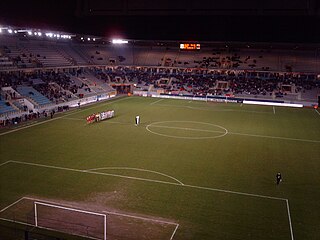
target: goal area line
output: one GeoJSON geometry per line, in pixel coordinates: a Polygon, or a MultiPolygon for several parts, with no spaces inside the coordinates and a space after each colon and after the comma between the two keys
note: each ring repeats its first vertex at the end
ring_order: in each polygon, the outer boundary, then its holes
{"type": "MultiPolygon", "coordinates": [[[[28,200],[32,201],[32,205],[35,207],[33,211],[35,215],[34,217],[35,221],[35,224],[33,224],[26,222],[8,218],[5,218],[0,216],[0,220],[13,223],[37,228],[55,232],[59,232],[67,234],[86,238],[96,240],[100,240],[103,238],[98,238],[90,236],[59,231],[60,230],[37,225],[37,205],[40,205],[60,209],[72,211],[81,213],[94,215],[99,216],[104,218],[105,230],[105,234],[107,233],[107,219],[108,215],[112,215],[129,218],[136,219],[148,222],[153,222],[158,224],[167,225],[172,225],[174,228],[172,233],[170,233],[170,238],[167,240],[173,240],[174,236],[175,236],[176,232],[180,225],[174,222],[156,219],[129,214],[107,211],[103,211],[97,212],[79,209],[79,207],[68,204],[60,205],[62,204],[37,198],[27,197],[21,197],[21,198],[12,203],[5,207],[0,210],[0,214],[3,213],[16,205],[20,202],[24,200],[28,200]]],[[[106,234],[103,239],[108,239],[106,234]]]]}
{"type": "MultiPolygon", "coordinates": [[[[0,165],[0,167],[7,164],[13,163],[25,165],[30,165],[32,166],[48,168],[60,170],[70,171],[88,174],[93,174],[98,175],[115,177],[124,178],[128,179],[141,181],[152,182],[160,184],[164,184],[178,186],[188,188],[218,192],[223,192],[223,193],[239,195],[266,199],[273,200],[278,200],[284,202],[286,205],[287,213],[290,235],[290,240],[294,240],[293,228],[292,225],[291,214],[289,206],[289,200],[285,198],[281,198],[272,196],[262,195],[250,193],[240,192],[222,189],[213,188],[193,185],[186,184],[182,185],[178,183],[162,181],[145,178],[134,178],[130,176],[114,174],[97,172],[85,170],[68,168],[41,164],[33,163],[10,160],[0,165]]],[[[179,225],[178,223],[177,227],[178,229],[179,225]]],[[[0,210],[0,214],[1,212],[3,210],[0,210]]],[[[28,197],[23,197],[26,198],[28,197]]]]}

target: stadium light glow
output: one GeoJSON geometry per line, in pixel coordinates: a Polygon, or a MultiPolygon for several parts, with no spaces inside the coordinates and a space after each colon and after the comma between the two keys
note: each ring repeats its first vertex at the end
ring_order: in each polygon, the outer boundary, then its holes
{"type": "Polygon", "coordinates": [[[126,44],[129,42],[127,40],[119,39],[113,39],[112,42],[114,44],[126,44]]]}
{"type": "Polygon", "coordinates": [[[42,36],[42,33],[40,32],[38,32],[38,36],[42,36]]]}
{"type": "Polygon", "coordinates": [[[17,30],[14,30],[14,33],[17,33],[17,30]]]}
{"type": "Polygon", "coordinates": [[[0,33],[2,33],[2,29],[0,27],[0,33]]]}
{"type": "Polygon", "coordinates": [[[89,41],[92,39],[88,38],[86,39],[89,41]]]}
{"type": "Polygon", "coordinates": [[[55,35],[58,37],[56,38],[60,38],[60,34],[55,35]]]}
{"type": "Polygon", "coordinates": [[[12,34],[13,32],[13,30],[12,29],[8,29],[8,33],[12,34]]]}

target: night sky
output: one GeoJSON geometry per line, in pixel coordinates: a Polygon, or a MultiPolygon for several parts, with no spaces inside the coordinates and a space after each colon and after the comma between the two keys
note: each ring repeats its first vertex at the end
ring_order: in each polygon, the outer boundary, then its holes
{"type": "Polygon", "coordinates": [[[316,16],[256,16],[234,15],[218,16],[212,15],[198,16],[182,15],[176,16],[172,15],[166,16],[145,16],[141,15],[137,16],[120,15],[112,16],[79,16],[76,13],[76,0],[65,1],[55,0],[32,1],[0,0],[0,24],[22,27],[31,27],[45,30],[62,31],[95,35],[106,37],[121,37],[131,39],[166,40],[220,41],[269,42],[285,42],[320,43],[320,18],[316,16]]]}

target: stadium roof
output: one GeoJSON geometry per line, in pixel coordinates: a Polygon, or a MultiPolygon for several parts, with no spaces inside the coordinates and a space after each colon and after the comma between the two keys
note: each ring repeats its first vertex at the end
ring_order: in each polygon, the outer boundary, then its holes
{"type": "Polygon", "coordinates": [[[51,29],[56,31],[71,32],[108,37],[119,37],[131,39],[146,39],[175,40],[179,39],[199,41],[287,42],[296,42],[315,43],[320,42],[320,3],[316,0],[267,0],[263,1],[249,0],[226,0],[222,1],[212,0],[156,0],[152,1],[144,0],[113,0],[105,1],[71,0],[67,1],[57,0],[35,1],[1,0],[0,5],[0,23],[8,25],[46,29],[51,29]]]}

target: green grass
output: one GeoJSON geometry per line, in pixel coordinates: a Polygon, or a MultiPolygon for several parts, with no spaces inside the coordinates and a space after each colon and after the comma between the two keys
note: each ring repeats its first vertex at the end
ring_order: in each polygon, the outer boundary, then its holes
{"type": "Polygon", "coordinates": [[[134,168],[136,169],[106,169],[94,170],[100,174],[22,164],[13,162],[0,166],[0,207],[3,208],[22,197],[31,196],[52,201],[67,201],[101,205],[122,212],[164,219],[180,224],[173,240],[186,239],[260,239],[291,240],[290,229],[286,201],[226,192],[214,191],[218,189],[288,199],[291,213],[294,240],[320,239],[320,173],[320,117],[313,109],[299,109],[275,107],[275,115],[271,106],[257,106],[234,104],[220,104],[166,99],[153,104],[158,99],[134,97],[127,97],[83,108],[61,115],[59,119],[0,136],[1,164],[10,160],[80,170],[99,168],[116,167],[134,168]],[[87,125],[84,118],[91,113],[114,108],[116,114],[115,118],[98,123],[87,125]],[[275,174],[279,171],[283,174],[283,181],[280,186],[275,186],[275,174]],[[134,126],[135,115],[141,115],[141,126],[134,126]],[[134,176],[133,180],[113,175],[134,176]],[[156,172],[138,171],[136,168],[156,172]],[[182,182],[185,186],[180,185],[173,178],[182,182]],[[165,174],[174,178],[167,177],[154,172],[165,174]],[[227,129],[228,134],[221,136],[226,132],[222,128],[227,129]],[[156,181],[143,181],[149,178],[156,181]],[[202,189],[197,187],[205,187],[211,189],[202,189]]]}

